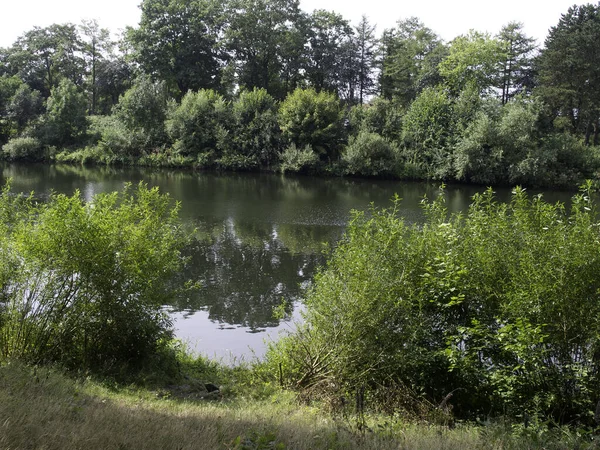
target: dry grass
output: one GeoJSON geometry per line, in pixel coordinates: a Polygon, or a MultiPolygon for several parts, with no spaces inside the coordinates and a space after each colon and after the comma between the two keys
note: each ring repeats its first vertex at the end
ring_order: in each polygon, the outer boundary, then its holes
{"type": "Polygon", "coordinates": [[[291,397],[283,395],[266,401],[237,400],[233,401],[202,402],[162,399],[152,392],[133,389],[112,390],[88,380],[75,381],[49,369],[34,369],[15,364],[0,365],[0,449],[435,449],[528,448],[516,442],[483,441],[478,430],[472,427],[449,430],[445,428],[384,423],[375,424],[374,418],[367,418],[371,430],[361,434],[351,425],[352,420],[335,420],[313,408],[297,405],[291,397]]]}

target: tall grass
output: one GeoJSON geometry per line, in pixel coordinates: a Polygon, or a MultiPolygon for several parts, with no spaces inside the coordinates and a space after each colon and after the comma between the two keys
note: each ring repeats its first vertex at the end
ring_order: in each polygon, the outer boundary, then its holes
{"type": "Polygon", "coordinates": [[[234,399],[208,402],[164,398],[151,391],[102,385],[89,379],[73,380],[49,368],[37,368],[11,363],[0,365],[0,448],[10,449],[188,449],[421,449],[467,450],[472,449],[552,449],[593,448],[583,437],[562,432],[543,435],[511,434],[511,430],[498,426],[479,427],[459,426],[455,429],[407,423],[390,417],[367,416],[365,428],[359,431],[354,417],[334,418],[312,407],[299,406],[291,395],[279,393],[265,400],[234,399]]]}

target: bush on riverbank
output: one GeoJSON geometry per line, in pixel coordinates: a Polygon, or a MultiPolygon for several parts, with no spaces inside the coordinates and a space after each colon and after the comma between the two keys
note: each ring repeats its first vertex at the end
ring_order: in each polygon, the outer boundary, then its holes
{"type": "Polygon", "coordinates": [[[425,226],[409,225],[398,217],[399,201],[389,210],[372,210],[369,214],[355,212],[345,237],[333,253],[326,268],[320,272],[307,296],[306,326],[274,346],[270,354],[271,364],[281,363],[287,384],[309,390],[332,389],[343,396],[365,386],[368,397],[388,409],[403,409],[403,398],[419,398],[452,411],[452,415],[474,419],[503,415],[593,425],[600,393],[598,345],[600,330],[600,240],[598,236],[597,210],[588,187],[574,198],[570,213],[561,205],[546,204],[540,196],[529,198],[522,189],[515,189],[510,204],[497,203],[491,190],[475,197],[466,215],[448,215],[442,195],[423,204],[428,218],[425,226]]]}
{"type": "Polygon", "coordinates": [[[53,194],[47,202],[41,203],[30,197],[12,196],[7,185],[0,196],[0,306],[0,359],[17,359],[33,363],[57,362],[68,368],[98,372],[134,370],[160,354],[172,337],[170,322],[162,307],[174,293],[170,280],[183,263],[180,251],[185,237],[177,220],[177,208],[166,195],[141,185],[136,189],[128,187],[120,193],[97,195],[87,201],[82,200],[78,191],[71,197],[53,194]]]}

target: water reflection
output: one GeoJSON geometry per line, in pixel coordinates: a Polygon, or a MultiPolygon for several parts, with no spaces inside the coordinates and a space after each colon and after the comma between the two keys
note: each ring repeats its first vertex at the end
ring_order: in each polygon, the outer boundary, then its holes
{"type": "MultiPolygon", "coordinates": [[[[180,216],[193,236],[193,244],[184,250],[190,261],[186,270],[176,282],[191,279],[202,283],[199,290],[168,305],[180,337],[186,339],[201,339],[200,348],[205,353],[225,356],[232,348],[236,356],[246,353],[243,349],[249,341],[260,346],[261,339],[248,339],[249,333],[276,329],[280,321],[273,317],[273,309],[283,303],[288,314],[297,314],[297,304],[302,295],[302,287],[309,283],[317,268],[324,260],[322,252],[324,244],[333,246],[341,236],[353,209],[366,210],[372,204],[389,207],[391,198],[396,194],[402,199],[400,214],[409,222],[421,222],[423,218],[420,202],[426,194],[430,199],[437,195],[439,186],[435,184],[351,179],[296,177],[262,174],[221,174],[135,168],[121,168],[0,164],[0,183],[11,177],[14,192],[35,192],[43,197],[51,191],[70,194],[78,189],[86,200],[98,193],[122,189],[126,181],[135,184],[143,181],[168,193],[181,204],[180,216]]],[[[450,211],[465,211],[474,193],[483,191],[484,187],[450,186],[447,190],[447,204],[450,211]]],[[[573,193],[554,192],[544,194],[549,201],[567,201],[573,193]]],[[[498,199],[509,199],[510,189],[498,189],[498,199]]]]}
{"type": "Polygon", "coordinates": [[[320,247],[321,242],[335,242],[344,230],[340,227],[319,227],[320,232],[309,226],[298,225],[301,235],[313,238],[304,240],[305,246],[294,243],[295,249],[288,248],[280,236],[274,223],[251,220],[234,220],[230,217],[223,222],[199,223],[197,228],[213,230],[204,240],[198,239],[184,251],[190,260],[186,271],[181,274],[182,279],[191,279],[200,282],[201,288],[188,297],[179,299],[172,307],[172,312],[206,310],[210,319],[222,323],[241,325],[255,331],[278,325],[279,320],[273,317],[273,310],[283,303],[287,314],[292,313],[294,303],[300,298],[302,287],[309,282],[318,265],[324,261],[320,252],[311,250],[320,247]]]}

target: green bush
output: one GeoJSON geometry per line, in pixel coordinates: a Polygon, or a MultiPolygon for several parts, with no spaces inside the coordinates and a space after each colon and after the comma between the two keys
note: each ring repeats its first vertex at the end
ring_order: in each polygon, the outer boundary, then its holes
{"type": "Polygon", "coordinates": [[[295,144],[299,149],[310,145],[322,159],[333,159],[337,157],[337,153],[342,143],[343,131],[343,113],[339,99],[333,94],[325,92],[317,92],[313,89],[304,89],[298,88],[292,93],[288,95],[281,105],[278,118],[283,137],[289,144],[295,144]]]}
{"type": "Polygon", "coordinates": [[[21,137],[12,139],[2,147],[3,155],[6,158],[10,160],[23,160],[38,161],[44,159],[44,155],[40,141],[38,139],[31,137],[21,137]]]}
{"type": "Polygon", "coordinates": [[[165,122],[169,105],[169,98],[165,82],[155,83],[147,77],[141,77],[135,81],[132,87],[119,97],[119,101],[113,108],[113,117],[114,131],[109,127],[105,128],[102,138],[106,143],[106,147],[137,156],[144,150],[154,150],[163,146],[167,143],[167,137],[165,129],[165,122]]]}
{"type": "Polygon", "coordinates": [[[342,153],[342,160],[345,165],[346,173],[354,175],[376,176],[381,175],[391,175],[395,173],[397,158],[397,149],[385,139],[378,134],[362,131],[355,137],[351,137],[347,146],[342,153]]]}
{"type": "Polygon", "coordinates": [[[11,195],[7,186],[0,197],[0,251],[2,258],[0,265],[0,302],[4,309],[0,331],[0,358],[16,358],[35,363],[56,361],[69,368],[108,371],[137,367],[155,355],[171,336],[170,320],[161,308],[174,294],[169,283],[183,262],[179,251],[184,242],[183,233],[177,220],[177,209],[168,197],[141,184],[136,191],[128,187],[123,192],[95,196],[88,204],[82,201],[78,192],[71,197],[55,194],[44,204],[11,195]]]}
{"type": "Polygon", "coordinates": [[[148,148],[150,141],[143,129],[137,128],[129,128],[119,113],[108,116],[90,116],[90,130],[91,139],[97,146],[100,151],[106,155],[105,160],[122,159],[136,157],[142,154],[143,150],[148,148]]]}
{"type": "Polygon", "coordinates": [[[403,107],[397,102],[378,97],[368,104],[356,105],[351,108],[349,114],[349,124],[351,134],[355,136],[361,131],[367,131],[378,134],[390,141],[396,143],[400,143],[402,135],[402,118],[405,112],[403,107]]]}
{"type": "Polygon", "coordinates": [[[600,167],[600,147],[585,146],[582,140],[567,132],[549,134],[540,139],[538,145],[529,151],[527,155],[514,168],[512,172],[512,178],[522,183],[537,186],[548,186],[569,188],[580,183],[585,179],[597,178],[600,167]]]}
{"type": "Polygon", "coordinates": [[[259,163],[258,159],[254,156],[250,156],[239,154],[232,153],[223,156],[215,161],[216,165],[220,168],[226,170],[240,171],[249,170],[255,169],[259,167],[259,163]]]}
{"type": "Polygon", "coordinates": [[[451,140],[455,123],[453,112],[452,103],[446,91],[438,88],[427,88],[421,92],[411,105],[402,121],[402,135],[405,149],[403,153],[406,164],[420,167],[422,178],[443,179],[449,178],[451,170],[451,140]]]}
{"type": "Polygon", "coordinates": [[[303,148],[299,148],[294,144],[292,144],[284,150],[280,155],[280,171],[283,173],[289,172],[298,173],[303,173],[310,172],[316,168],[319,162],[319,156],[314,152],[312,148],[308,145],[303,148]]]}
{"type": "Polygon", "coordinates": [[[184,156],[195,156],[209,152],[215,152],[217,157],[227,152],[231,147],[229,131],[232,120],[231,108],[221,95],[211,90],[201,90],[197,92],[188,92],[183,98],[180,105],[171,111],[166,124],[169,135],[174,142],[173,148],[178,153],[184,156]]]}
{"type": "Polygon", "coordinates": [[[493,119],[483,111],[478,111],[473,120],[467,127],[460,140],[455,147],[453,156],[454,160],[455,175],[458,180],[467,181],[474,183],[490,185],[507,182],[507,169],[502,146],[499,142],[497,127],[493,119]]]}
{"type": "Polygon", "coordinates": [[[336,386],[351,392],[364,385],[371,392],[390,392],[399,385],[434,404],[452,406],[455,416],[472,418],[499,415],[539,417],[563,423],[572,421],[592,425],[600,390],[600,346],[597,338],[600,333],[600,244],[596,209],[588,187],[573,199],[570,213],[560,204],[546,204],[540,196],[528,197],[522,189],[515,189],[509,204],[497,203],[491,190],[475,196],[467,214],[447,215],[443,195],[432,203],[425,203],[426,223],[422,226],[407,224],[397,215],[400,207],[397,200],[391,210],[371,210],[369,214],[355,212],[344,237],[306,295],[305,325],[270,351],[269,363],[281,364],[290,384],[303,387],[336,386]]]}
{"type": "Polygon", "coordinates": [[[67,79],[63,79],[56,87],[52,89],[51,94],[46,103],[46,113],[43,120],[43,124],[41,132],[45,143],[58,146],[69,146],[78,143],[85,135],[88,126],[86,110],[87,110],[87,101],[84,94],[80,92],[75,84],[67,79]]]}
{"type": "MultiPolygon", "coordinates": [[[[233,139],[233,151],[241,156],[258,161],[261,165],[268,166],[276,161],[281,137],[281,133],[277,120],[277,106],[275,100],[263,89],[255,89],[251,91],[243,91],[232,105],[232,109],[235,128],[233,139]]],[[[249,168],[245,164],[243,168],[249,168]]]]}

